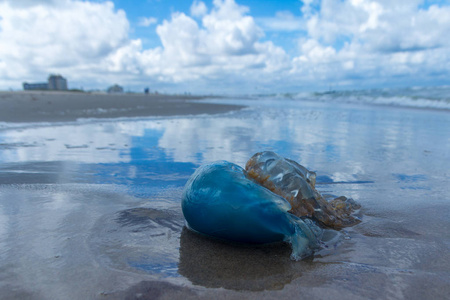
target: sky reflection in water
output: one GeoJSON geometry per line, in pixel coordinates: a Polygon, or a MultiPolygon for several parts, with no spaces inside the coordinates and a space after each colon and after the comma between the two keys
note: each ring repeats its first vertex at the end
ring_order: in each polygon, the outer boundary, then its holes
{"type": "MultiPolygon", "coordinates": [[[[243,166],[256,151],[271,150],[297,161],[318,174],[319,191],[351,197],[361,202],[364,208],[381,213],[385,210],[401,212],[405,206],[426,207],[423,196],[430,190],[435,191],[432,198],[437,204],[445,202],[443,187],[448,179],[448,164],[450,144],[448,113],[444,112],[337,104],[313,103],[279,99],[274,101],[239,100],[251,107],[240,111],[218,116],[181,117],[106,121],[89,121],[67,125],[4,128],[0,130],[0,221],[1,253],[14,264],[19,275],[25,278],[26,266],[19,262],[17,256],[33,249],[44,249],[39,243],[40,238],[53,245],[55,257],[69,250],[61,240],[65,237],[73,239],[77,230],[88,234],[88,248],[78,247],[80,252],[91,251],[96,260],[115,269],[148,273],[163,277],[179,277],[180,273],[193,283],[213,287],[223,286],[222,282],[207,282],[209,278],[198,278],[188,271],[198,264],[185,260],[194,249],[201,249],[196,238],[182,233],[183,220],[179,206],[181,191],[188,178],[200,164],[217,160],[227,160],[243,166]],[[8,252],[20,243],[24,250],[16,254],[8,252]],[[18,227],[24,229],[22,238],[13,237],[18,227]],[[419,193],[414,196],[406,194],[409,189],[419,193]],[[8,184],[32,184],[25,187],[8,184]],[[78,224],[80,217],[84,224],[78,224]]],[[[302,276],[300,271],[283,258],[275,260],[262,251],[253,258],[260,261],[267,260],[281,275],[271,284],[280,288],[294,277],[302,276]]],[[[247,263],[258,274],[251,289],[258,289],[268,285],[267,277],[244,251],[237,253],[239,264],[247,263]]],[[[226,265],[233,262],[220,259],[206,264],[212,273],[235,267],[226,265]]],[[[44,260],[29,261],[37,269],[45,265],[44,260]]],[[[229,282],[228,288],[239,288],[239,281],[229,282]]],[[[215,245],[209,245],[205,251],[218,251],[215,245]]],[[[231,273],[222,275],[229,279],[236,275],[231,273]]],[[[65,263],[70,266],[77,264],[69,259],[65,263]]],[[[302,270],[311,268],[311,265],[303,265],[302,270]]],[[[281,247],[280,253],[289,252],[281,247]]],[[[416,216],[413,208],[411,218],[416,216]]],[[[61,268],[53,264],[52,269],[61,268]]]]}
{"type": "MultiPolygon", "coordinates": [[[[322,175],[327,175],[335,181],[368,180],[367,169],[375,164],[394,162],[407,159],[416,165],[428,153],[444,154],[450,142],[445,128],[448,123],[446,114],[418,112],[398,109],[387,110],[374,107],[328,107],[324,104],[302,103],[278,100],[275,104],[260,102],[257,107],[219,117],[178,118],[108,122],[89,122],[84,124],[0,130],[0,158],[3,174],[9,171],[13,173],[59,173],[60,180],[74,182],[134,184],[171,182],[175,185],[182,185],[197,166],[203,163],[218,160],[228,160],[243,166],[249,157],[260,150],[272,150],[297,161],[322,175]],[[45,163],[47,170],[41,170],[45,163]],[[430,129],[436,132],[430,135],[430,129]]],[[[402,173],[392,170],[395,178],[400,179],[402,173]]]]}

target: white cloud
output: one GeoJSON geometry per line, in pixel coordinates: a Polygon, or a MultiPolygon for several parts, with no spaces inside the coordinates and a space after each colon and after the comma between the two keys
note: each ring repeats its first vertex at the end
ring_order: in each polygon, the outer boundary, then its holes
{"type": "Polygon", "coordinates": [[[303,18],[298,17],[294,16],[292,12],[288,11],[278,11],[274,17],[264,17],[256,19],[260,25],[261,24],[262,28],[267,31],[298,31],[306,29],[306,25],[303,18]]]}
{"type": "Polygon", "coordinates": [[[67,2],[66,0],[59,0],[61,1],[55,0],[17,0],[11,1],[1,0],[5,2],[10,2],[10,4],[11,6],[24,8],[33,6],[40,5],[44,4],[49,5],[49,4],[54,5],[63,4],[67,2]]]}
{"type": "Polygon", "coordinates": [[[91,65],[95,65],[98,61],[129,42],[128,38],[129,24],[123,11],[115,11],[112,2],[98,3],[67,1],[62,5],[54,5],[45,1],[27,7],[12,5],[8,2],[0,2],[0,62],[3,62],[3,66],[0,70],[0,78],[6,81],[11,80],[32,80],[37,75],[47,74],[51,72],[74,67],[89,70],[91,65]]]}
{"type": "Polygon", "coordinates": [[[299,1],[302,2],[301,12],[306,16],[309,16],[313,11],[313,5],[321,2],[319,1],[321,0],[303,0],[299,1]]]}
{"type": "Polygon", "coordinates": [[[180,83],[195,80],[216,80],[220,82],[231,76],[250,79],[251,76],[258,77],[263,73],[277,72],[289,66],[289,59],[286,53],[280,48],[275,46],[270,42],[258,42],[263,35],[262,30],[257,26],[252,17],[246,15],[248,9],[238,5],[233,0],[216,0],[211,11],[201,19],[201,24],[183,13],[174,13],[170,20],[164,20],[161,25],[157,26],[156,31],[161,40],[162,47],[143,51],[140,45],[136,44],[109,57],[114,69],[119,72],[132,65],[138,66],[146,76],[157,76],[160,81],[180,83]],[[124,59],[129,63],[123,64],[124,59]]]}
{"type": "Polygon", "coordinates": [[[353,0],[340,2],[329,0],[323,0],[320,13],[310,17],[308,21],[308,32],[311,37],[317,40],[322,40],[330,45],[343,36],[349,37],[352,41],[366,44],[370,46],[372,50],[381,50],[398,51],[416,48],[431,48],[449,43],[444,34],[450,29],[450,7],[431,6],[428,10],[417,9],[418,1],[406,1],[399,6],[399,2],[383,1],[353,0]]]}
{"type": "MultiPolygon", "coordinates": [[[[57,7],[43,3],[32,5],[24,9],[14,7],[7,2],[0,3],[1,26],[0,41],[0,73],[3,87],[13,81],[44,80],[49,72],[62,73],[71,80],[106,85],[112,82],[122,82],[126,84],[139,84],[151,82],[191,84],[194,80],[211,88],[211,81],[226,88],[233,81],[245,87],[245,80],[258,80],[264,73],[269,82],[271,74],[289,68],[289,58],[284,50],[269,41],[265,42],[260,41],[264,34],[248,14],[248,8],[237,4],[232,0],[214,0],[212,10],[206,14],[201,2],[194,2],[197,16],[203,15],[200,23],[183,13],[174,12],[170,19],[157,26],[156,31],[161,40],[162,47],[144,50],[140,39],[132,40],[128,37],[129,24],[123,11],[116,11],[111,2],[95,3],[67,0],[65,5],[57,7]]],[[[146,19],[145,23],[152,23],[153,19],[146,19]]]]}
{"type": "MultiPolygon", "coordinates": [[[[142,40],[129,38],[130,26],[124,11],[117,10],[111,2],[91,2],[74,0],[0,1],[0,88],[19,85],[23,81],[42,81],[51,72],[63,73],[72,82],[101,87],[117,82],[130,86],[154,85],[166,86],[176,84],[180,89],[198,92],[222,91],[251,92],[258,86],[273,90],[282,90],[286,87],[305,86],[314,88],[336,84],[359,86],[398,78],[448,78],[450,71],[450,40],[446,37],[450,31],[450,6],[441,4],[419,9],[424,1],[416,0],[321,0],[304,0],[301,18],[288,11],[279,12],[272,18],[253,18],[248,7],[242,6],[232,0],[214,0],[210,9],[201,1],[193,1],[189,15],[175,11],[170,19],[162,20],[155,29],[162,46],[144,50],[142,40]],[[285,50],[268,39],[263,30],[276,34],[299,32],[298,52],[290,57],[285,50]]],[[[141,18],[139,26],[149,26],[157,22],[156,18],[141,18]]]]}
{"type": "Polygon", "coordinates": [[[157,19],[153,17],[142,17],[139,19],[139,23],[138,25],[142,27],[148,27],[152,25],[157,23],[157,19]]]}
{"type": "Polygon", "coordinates": [[[190,8],[191,15],[195,17],[201,17],[207,14],[208,9],[207,8],[204,2],[196,0],[194,0],[190,8]]]}
{"type": "Polygon", "coordinates": [[[293,59],[293,69],[291,73],[305,80],[316,78],[338,82],[345,82],[353,77],[355,81],[388,80],[394,77],[413,77],[417,78],[438,73],[450,73],[450,40],[445,38],[446,32],[450,32],[450,6],[432,6],[427,9],[419,9],[418,5],[423,1],[388,1],[352,0],[344,1],[322,0],[320,11],[311,13],[307,18],[307,38],[300,39],[299,48],[300,55],[293,59]],[[434,64],[440,60],[441,64],[434,64]]]}

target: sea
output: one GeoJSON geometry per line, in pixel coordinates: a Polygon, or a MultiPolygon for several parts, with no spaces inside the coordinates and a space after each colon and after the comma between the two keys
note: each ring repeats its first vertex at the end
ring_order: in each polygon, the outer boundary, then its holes
{"type": "Polygon", "coordinates": [[[239,98],[260,99],[267,99],[271,101],[274,99],[285,100],[290,99],[294,101],[304,101],[332,103],[343,103],[367,105],[381,105],[395,107],[404,107],[434,109],[450,109],[450,86],[441,86],[437,87],[423,87],[395,88],[360,90],[330,90],[319,92],[278,93],[266,94],[246,95],[239,98]]]}
{"type": "Polygon", "coordinates": [[[214,115],[96,119],[88,116],[75,122],[49,123],[0,123],[0,296],[5,299],[83,299],[166,298],[270,299],[303,296],[307,298],[334,299],[448,299],[450,285],[450,87],[375,90],[213,97],[199,101],[245,105],[242,109],[214,115]],[[289,244],[263,245],[236,245],[203,237],[186,229],[180,203],[184,185],[195,170],[202,164],[218,160],[227,160],[242,166],[254,153],[267,150],[274,151],[303,165],[317,174],[317,189],[324,194],[350,197],[361,204],[361,224],[338,231],[327,231],[322,248],[303,261],[291,261],[289,244]]]}

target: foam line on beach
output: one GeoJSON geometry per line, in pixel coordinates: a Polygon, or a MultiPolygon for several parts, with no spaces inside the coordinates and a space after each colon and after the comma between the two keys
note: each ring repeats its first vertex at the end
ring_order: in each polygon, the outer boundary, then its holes
{"type": "Polygon", "coordinates": [[[323,92],[309,92],[287,93],[281,93],[254,95],[247,97],[247,99],[253,99],[259,102],[267,100],[288,99],[295,101],[304,101],[315,102],[352,104],[385,106],[392,107],[401,107],[423,109],[450,110],[450,86],[439,87],[392,89],[356,90],[334,90],[323,92]]]}

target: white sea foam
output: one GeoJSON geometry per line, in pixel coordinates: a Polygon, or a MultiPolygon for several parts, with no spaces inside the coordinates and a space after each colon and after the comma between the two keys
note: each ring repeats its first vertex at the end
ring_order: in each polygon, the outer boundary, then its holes
{"type": "Polygon", "coordinates": [[[291,98],[293,99],[326,102],[349,103],[361,104],[380,105],[407,107],[421,108],[442,109],[450,110],[450,87],[444,86],[445,87],[423,88],[393,89],[363,90],[361,91],[331,91],[319,93],[306,93],[286,94],[276,95],[280,98],[291,98]]]}

